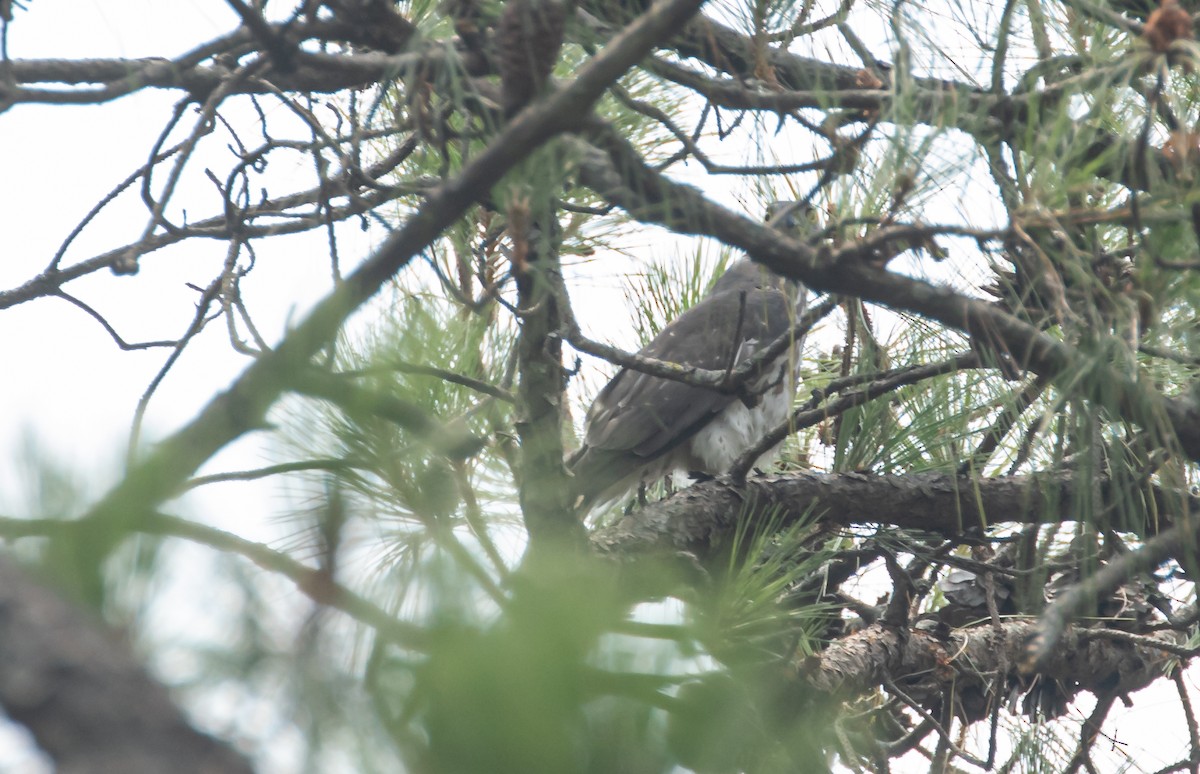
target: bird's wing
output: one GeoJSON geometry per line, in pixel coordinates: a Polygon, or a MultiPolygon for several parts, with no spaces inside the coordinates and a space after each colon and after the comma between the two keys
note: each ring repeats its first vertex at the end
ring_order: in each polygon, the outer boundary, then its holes
{"type": "MultiPolygon", "coordinates": [[[[659,457],[692,436],[735,398],[735,396],[623,368],[600,392],[587,415],[586,448],[627,453],[644,461],[659,457]]],[[[747,357],[757,346],[763,346],[787,331],[791,323],[789,298],[784,292],[773,289],[756,289],[744,291],[728,291],[707,297],[664,328],[639,354],[649,357],[714,370],[722,369],[747,357]]]]}

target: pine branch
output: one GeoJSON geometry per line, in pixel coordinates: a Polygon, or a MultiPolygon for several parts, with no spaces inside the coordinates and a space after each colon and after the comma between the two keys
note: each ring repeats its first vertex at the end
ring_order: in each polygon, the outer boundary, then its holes
{"type": "MultiPolygon", "coordinates": [[[[1072,473],[986,478],[932,472],[897,475],[793,472],[779,475],[750,477],[740,486],[727,477],[696,483],[668,498],[629,513],[610,526],[599,529],[590,536],[594,550],[616,557],[682,553],[705,557],[722,545],[745,519],[765,520],[777,529],[809,517],[813,508],[821,522],[845,526],[879,524],[956,536],[971,530],[1005,524],[1032,524],[1060,522],[1074,512],[1076,502],[1091,485],[1072,473]]],[[[1156,528],[1164,529],[1184,517],[1183,508],[1196,508],[1200,500],[1152,487],[1148,493],[1161,520],[1156,528]]],[[[1095,482],[1103,503],[1125,495],[1124,484],[1101,480],[1095,482]]]]}

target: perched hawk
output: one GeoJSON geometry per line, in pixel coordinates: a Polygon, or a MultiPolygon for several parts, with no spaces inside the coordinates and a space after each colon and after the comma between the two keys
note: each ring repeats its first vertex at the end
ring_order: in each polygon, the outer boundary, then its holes
{"type": "MultiPolygon", "coordinates": [[[[599,393],[587,413],[584,443],[566,462],[573,476],[576,507],[582,513],[622,497],[640,485],[681,471],[717,475],[725,473],[734,461],[788,415],[795,392],[802,341],[797,341],[749,385],[749,395],[744,398],[623,368],[599,393]]],[[[805,289],[744,258],[733,264],[717,281],[705,297],[670,323],[638,353],[646,357],[720,371],[740,362],[787,332],[805,307],[805,289]]],[[[808,222],[812,211],[801,205],[777,206],[788,210],[772,220],[779,227],[808,222]]]]}

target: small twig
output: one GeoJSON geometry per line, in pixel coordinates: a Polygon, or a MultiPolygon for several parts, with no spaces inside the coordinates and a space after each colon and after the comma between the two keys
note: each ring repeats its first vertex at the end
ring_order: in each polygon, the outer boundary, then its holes
{"type": "Polygon", "coordinates": [[[139,525],[142,532],[180,538],[208,546],[223,553],[240,555],[266,570],[277,573],[292,580],[300,591],[318,603],[338,609],[358,621],[371,627],[378,635],[407,647],[421,649],[427,641],[427,632],[423,627],[398,619],[373,603],[316,569],[303,564],[285,554],[227,532],[181,518],[163,514],[154,514],[139,525]]]}
{"type": "Polygon", "coordinates": [[[555,283],[555,291],[562,313],[565,340],[578,350],[629,369],[662,378],[729,394],[741,394],[746,383],[757,376],[765,364],[779,356],[837,306],[837,302],[831,298],[809,310],[785,333],[775,339],[766,347],[741,362],[732,371],[704,369],[689,365],[656,359],[636,353],[630,353],[585,337],[573,313],[565,287],[560,280],[555,283]]]}
{"type": "Polygon", "coordinates": [[[973,756],[951,741],[948,731],[932,714],[898,687],[893,680],[885,676],[883,682],[888,691],[897,697],[908,707],[919,714],[937,732],[941,744],[945,744],[952,753],[966,761],[985,770],[989,768],[984,761],[973,756]]]}
{"type": "Polygon", "coordinates": [[[741,340],[743,326],[745,317],[747,297],[747,294],[744,290],[739,292],[739,309],[738,316],[733,336],[731,340],[730,353],[724,372],[727,380],[729,379],[736,362],[737,357],[741,348],[737,345],[741,340]]]}
{"type": "Polygon", "coordinates": [[[60,289],[56,289],[52,295],[67,301],[85,312],[99,323],[122,350],[129,351],[175,346],[179,343],[174,340],[162,340],[132,343],[126,342],[105,318],[90,305],[60,289]]]}
{"type": "Polygon", "coordinates": [[[862,65],[877,76],[881,73],[881,63],[861,40],[851,27],[840,20],[836,25],[839,33],[861,61],[862,65]]]}
{"type": "Polygon", "coordinates": [[[464,506],[464,515],[473,535],[486,554],[494,570],[504,583],[508,580],[509,569],[489,532],[490,523],[483,513],[470,480],[466,464],[457,460],[452,466],[464,506]]]}
{"type": "Polygon", "coordinates": [[[1081,731],[1078,748],[1064,770],[1069,773],[1076,771],[1082,764],[1090,771],[1094,771],[1094,764],[1091,760],[1090,749],[1101,732],[1104,721],[1116,700],[1116,694],[1109,693],[1097,697],[1097,702],[1090,716],[1084,721],[1081,731]]]}
{"type": "Polygon", "coordinates": [[[1179,657],[1184,660],[1191,659],[1200,654],[1200,647],[1190,647],[1157,638],[1132,633],[1117,629],[1098,628],[1081,631],[1081,638],[1085,640],[1107,640],[1121,642],[1142,647],[1154,648],[1179,657]]]}
{"type": "Polygon", "coordinates": [[[1171,672],[1171,679],[1176,688],[1185,717],[1189,736],[1190,753],[1188,761],[1194,765],[1200,758],[1200,731],[1198,731],[1195,713],[1191,702],[1188,688],[1184,681],[1182,664],[1171,672]]]}
{"type": "Polygon", "coordinates": [[[203,329],[213,317],[209,317],[209,309],[220,293],[221,278],[219,277],[201,291],[201,296],[192,319],[184,333],[174,344],[173,350],[151,381],[139,399],[134,413],[127,452],[127,464],[132,465],[138,450],[142,425],[149,402],[165,377],[180,357],[187,346],[203,329]]]}
{"type": "Polygon", "coordinates": [[[1049,380],[1039,376],[1015,395],[1014,405],[1003,409],[993,425],[984,435],[982,440],[975,449],[960,465],[958,471],[960,475],[967,475],[980,463],[986,464],[988,458],[995,450],[1020,419],[1024,412],[1037,400],[1048,384],[1049,380]]]}
{"type": "Polygon", "coordinates": [[[216,483],[251,481],[282,474],[307,471],[338,471],[356,467],[356,463],[350,460],[337,458],[326,458],[285,463],[254,469],[213,474],[193,478],[183,484],[182,489],[185,491],[216,483]]]}
{"type": "Polygon", "coordinates": [[[930,378],[961,370],[980,367],[979,356],[972,351],[937,363],[900,369],[886,373],[860,390],[844,394],[837,400],[823,407],[818,406],[824,395],[816,396],[807,404],[796,410],[786,419],[766,434],[753,446],[744,452],[730,467],[730,476],[736,481],[744,478],[759,457],[796,431],[813,425],[875,399],[885,394],[930,378]]]}
{"type": "Polygon", "coordinates": [[[466,387],[477,392],[485,394],[507,403],[513,403],[515,398],[511,391],[499,386],[456,372],[436,367],[397,360],[388,360],[382,365],[366,369],[341,371],[337,374],[344,376],[362,376],[393,371],[406,374],[429,376],[466,387]]]}
{"type": "Polygon", "coordinates": [[[466,459],[477,453],[486,443],[486,439],[473,435],[465,425],[454,426],[439,421],[428,413],[423,407],[397,396],[360,387],[347,379],[309,368],[296,370],[285,376],[287,383],[300,393],[331,402],[352,417],[360,417],[366,414],[382,417],[407,431],[421,444],[452,459],[466,459]]]}
{"type": "Polygon", "coordinates": [[[186,142],[182,142],[169,149],[154,153],[149,161],[140,167],[119,183],[94,205],[62,242],[46,269],[47,273],[57,270],[67,250],[72,243],[93,219],[108,205],[140,178],[149,175],[151,170],[160,163],[177,153],[185,146],[186,142]]]}
{"type": "MultiPolygon", "coordinates": [[[[212,130],[214,113],[225,97],[232,93],[237,84],[249,78],[266,64],[267,59],[257,59],[240,67],[207,96],[193,130],[182,144],[180,151],[156,200],[150,197],[150,174],[143,178],[143,197],[151,210],[151,216],[140,238],[131,249],[112,264],[113,272],[121,274],[131,274],[137,272],[137,261],[155,230],[161,225],[169,231],[175,227],[164,219],[165,208],[170,200],[186,166],[201,138],[212,130]]],[[[177,104],[175,119],[182,115],[182,108],[191,102],[190,98],[177,104]]],[[[165,139],[165,131],[160,137],[160,141],[165,139]]]]}
{"type": "Polygon", "coordinates": [[[713,161],[688,134],[681,129],[665,112],[655,105],[635,99],[620,87],[615,87],[613,92],[617,99],[632,110],[658,122],[672,134],[683,145],[683,149],[658,166],[660,170],[671,164],[690,155],[700,163],[709,174],[718,175],[766,175],[771,174],[782,175],[803,173],[822,168],[825,162],[818,161],[796,164],[753,166],[728,166],[713,161]]]}
{"type": "MultiPolygon", "coordinates": [[[[798,37],[809,35],[831,26],[839,24],[846,19],[854,4],[854,0],[841,0],[838,8],[831,14],[821,19],[811,22],[804,21],[808,14],[806,13],[797,18],[791,28],[783,32],[775,33],[766,36],[766,40],[770,42],[788,42],[798,37]]],[[[806,4],[805,11],[811,10],[811,4],[806,4]]]]}
{"type": "MultiPolygon", "coordinates": [[[[1138,349],[1141,352],[1152,357],[1169,360],[1183,365],[1200,366],[1200,357],[1193,356],[1185,353],[1153,346],[1145,343],[1139,343],[1138,349]]],[[[1200,263],[1197,263],[1196,268],[1200,268],[1200,263]]]]}

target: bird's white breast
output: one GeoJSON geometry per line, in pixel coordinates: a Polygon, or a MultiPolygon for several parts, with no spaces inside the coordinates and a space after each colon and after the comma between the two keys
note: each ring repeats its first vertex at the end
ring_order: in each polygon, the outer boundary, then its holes
{"type": "MultiPolygon", "coordinates": [[[[795,390],[798,366],[789,352],[775,363],[759,381],[758,388],[768,387],[757,402],[750,406],[740,400],[732,401],[708,424],[687,443],[688,456],[692,458],[678,467],[711,472],[725,472],[744,453],[788,417],[795,390]]],[[[757,458],[756,465],[768,461],[778,452],[778,445],[757,458]]]]}

